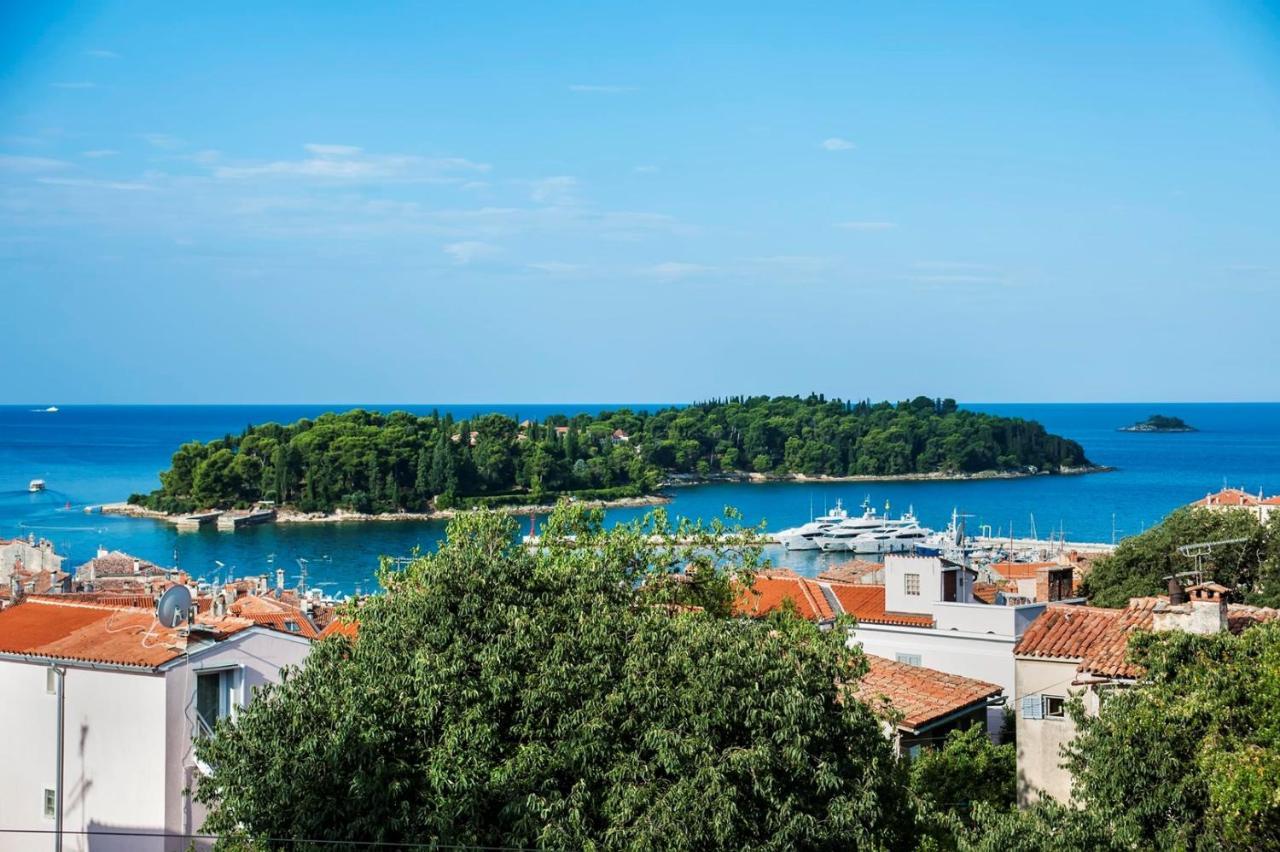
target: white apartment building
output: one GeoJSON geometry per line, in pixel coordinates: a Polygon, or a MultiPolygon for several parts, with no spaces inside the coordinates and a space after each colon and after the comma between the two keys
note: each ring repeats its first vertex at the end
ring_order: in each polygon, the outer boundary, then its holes
{"type": "Polygon", "coordinates": [[[161,628],[151,610],[33,597],[0,613],[0,830],[0,847],[17,852],[51,849],[60,797],[66,852],[184,852],[206,816],[191,794],[201,772],[193,746],[219,719],[233,715],[250,700],[255,687],[279,680],[281,667],[301,664],[310,650],[310,640],[257,625],[244,617],[203,615],[180,630],[161,628]],[[57,786],[59,671],[62,679],[62,791],[57,786]]]}

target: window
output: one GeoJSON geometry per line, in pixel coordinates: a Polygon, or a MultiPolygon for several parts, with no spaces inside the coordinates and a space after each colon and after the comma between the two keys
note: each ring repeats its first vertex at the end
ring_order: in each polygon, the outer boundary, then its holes
{"type": "Polygon", "coordinates": [[[1043,697],[1043,714],[1045,718],[1054,719],[1065,719],[1065,700],[1063,697],[1047,695],[1043,697]]]}
{"type": "Polygon", "coordinates": [[[45,788],[43,792],[43,813],[46,818],[54,818],[56,815],[56,797],[54,789],[45,788]]]}
{"type": "Polygon", "coordinates": [[[235,692],[239,671],[232,669],[220,670],[198,673],[196,677],[196,709],[200,733],[206,735],[212,732],[218,720],[226,718],[232,714],[235,703],[235,692]]]}
{"type": "Polygon", "coordinates": [[[896,653],[896,662],[918,667],[922,666],[922,659],[920,654],[896,653]]]}
{"type": "Polygon", "coordinates": [[[920,575],[917,573],[908,573],[904,575],[904,590],[906,595],[916,596],[920,595],[920,575]]]}

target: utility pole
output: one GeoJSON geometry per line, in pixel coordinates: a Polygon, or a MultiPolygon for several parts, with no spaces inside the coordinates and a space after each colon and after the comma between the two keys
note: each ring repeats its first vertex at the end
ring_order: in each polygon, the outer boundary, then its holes
{"type": "Polygon", "coordinates": [[[65,681],[66,669],[53,664],[51,670],[57,679],[56,694],[56,737],[55,806],[55,852],[63,852],[63,802],[64,780],[64,744],[65,722],[65,681]]]}

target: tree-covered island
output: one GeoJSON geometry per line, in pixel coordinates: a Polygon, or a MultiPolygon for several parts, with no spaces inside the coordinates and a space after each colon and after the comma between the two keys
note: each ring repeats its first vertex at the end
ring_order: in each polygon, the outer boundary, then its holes
{"type": "Polygon", "coordinates": [[[1199,430],[1177,417],[1154,414],[1144,421],[1123,427],[1117,431],[1130,432],[1194,432],[1199,430]]]}
{"type": "Polygon", "coordinates": [[[561,494],[605,501],[653,494],[673,478],[691,480],[734,475],[773,478],[796,476],[886,476],[1056,472],[1091,467],[1080,444],[1049,433],[1037,422],[959,409],[955,401],[921,397],[897,403],[848,402],[811,395],[807,397],[737,397],[648,412],[623,409],[570,417],[559,415],[530,423],[495,413],[459,421],[446,414],[377,413],[360,409],[284,424],[249,426],[240,435],[183,444],[172,457],[171,467],[160,474],[161,488],[147,495],[133,494],[129,503],[165,513],[247,506],[267,500],[305,512],[398,513],[477,505],[499,506],[549,502],[561,494]]]}

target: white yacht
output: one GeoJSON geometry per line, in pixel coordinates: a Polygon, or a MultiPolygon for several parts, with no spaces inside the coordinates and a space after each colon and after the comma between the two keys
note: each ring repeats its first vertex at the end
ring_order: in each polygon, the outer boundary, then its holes
{"type": "Polygon", "coordinates": [[[879,554],[909,552],[914,550],[916,546],[927,542],[934,531],[920,525],[911,509],[896,520],[885,518],[877,529],[866,532],[853,540],[848,548],[857,554],[879,554]]]}
{"type": "Polygon", "coordinates": [[[848,519],[828,529],[816,541],[817,546],[825,552],[844,551],[851,550],[852,542],[862,535],[880,528],[884,522],[876,515],[876,511],[866,499],[863,504],[863,513],[860,517],[848,519]]]}
{"type": "Polygon", "coordinates": [[[787,550],[813,550],[819,547],[817,540],[827,530],[847,520],[848,512],[842,507],[842,502],[839,498],[835,508],[826,514],[820,516],[801,526],[782,530],[776,534],[777,541],[787,550]]]}
{"type": "Polygon", "coordinates": [[[44,480],[38,478],[30,481],[28,487],[28,491],[33,493],[45,490],[46,484],[44,480]]]}

